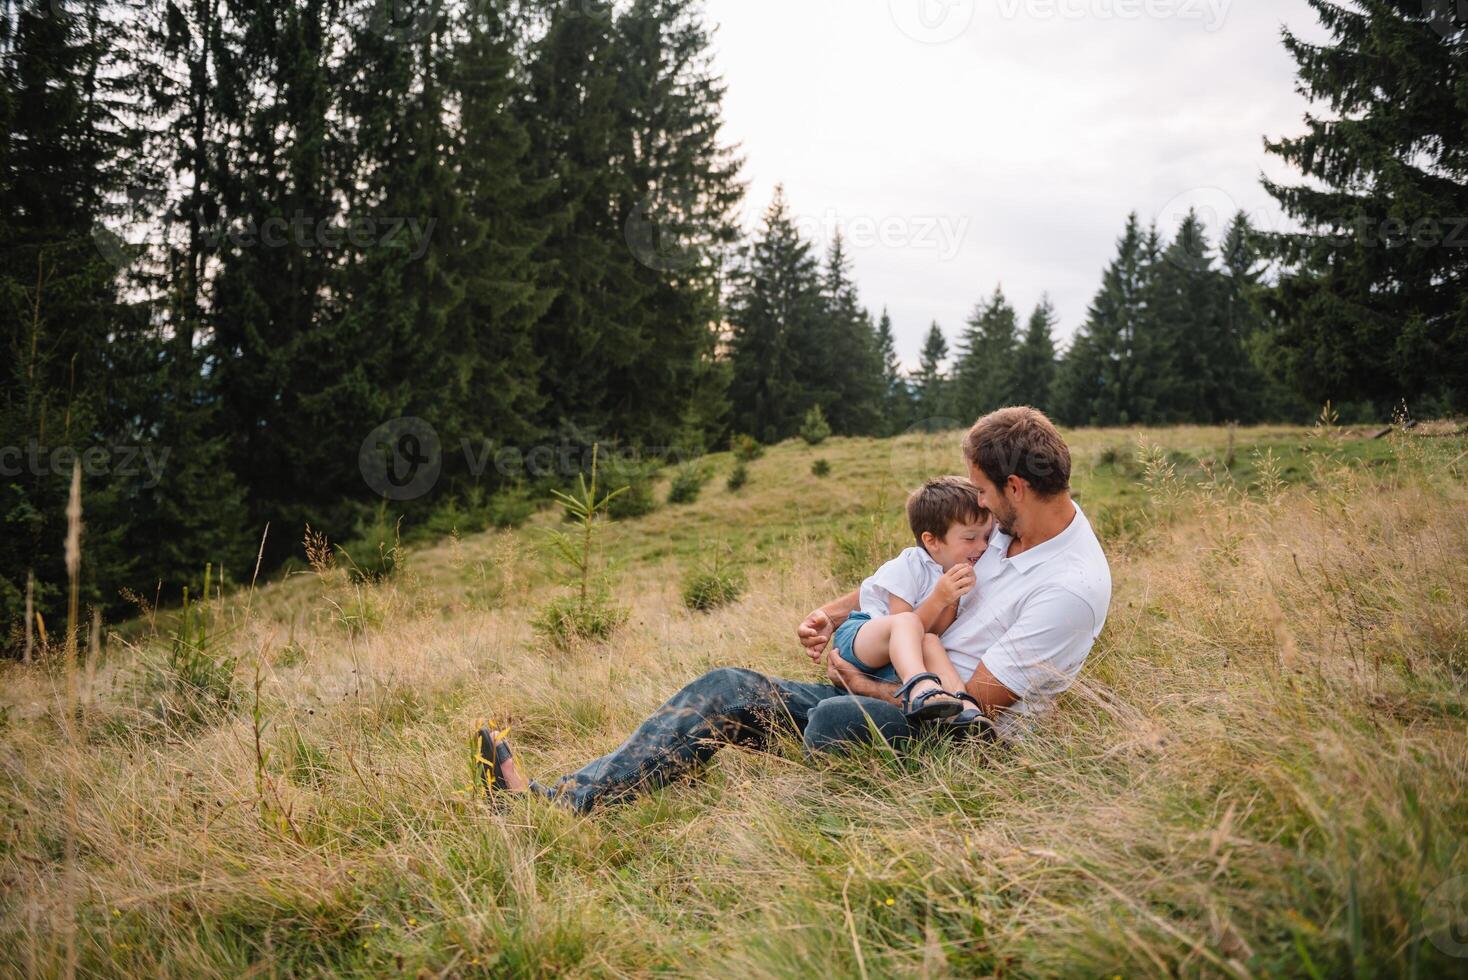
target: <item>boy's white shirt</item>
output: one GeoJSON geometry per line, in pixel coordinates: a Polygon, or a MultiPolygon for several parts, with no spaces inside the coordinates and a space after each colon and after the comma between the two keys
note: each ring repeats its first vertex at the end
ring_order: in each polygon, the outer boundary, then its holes
{"type": "Polygon", "coordinates": [[[906,549],[883,565],[862,583],[859,592],[860,611],[876,618],[890,615],[890,597],[895,596],[902,599],[915,609],[931,594],[943,573],[941,566],[922,548],[914,546],[906,549]]]}

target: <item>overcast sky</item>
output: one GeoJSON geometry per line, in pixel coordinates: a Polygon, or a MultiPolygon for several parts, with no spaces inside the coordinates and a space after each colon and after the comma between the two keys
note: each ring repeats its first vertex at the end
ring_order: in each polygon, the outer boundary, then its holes
{"type": "Polygon", "coordinates": [[[848,233],[861,295],[874,314],[889,306],[902,359],[912,365],[930,321],[938,320],[952,344],[975,303],[1000,283],[1024,318],[1047,290],[1061,319],[1057,340],[1066,340],[1083,318],[1130,209],[1170,232],[1190,204],[1198,207],[1213,229],[1239,207],[1267,226],[1279,225],[1278,211],[1259,185],[1258,175],[1283,176],[1287,171],[1263,152],[1262,137],[1300,132],[1306,102],[1294,92],[1293,64],[1278,39],[1282,22],[1311,38],[1321,34],[1304,0],[707,0],[708,20],[717,25],[715,63],[730,87],[725,102],[726,136],[743,147],[749,223],[755,224],[782,181],[793,210],[820,248],[838,224],[848,233]]]}

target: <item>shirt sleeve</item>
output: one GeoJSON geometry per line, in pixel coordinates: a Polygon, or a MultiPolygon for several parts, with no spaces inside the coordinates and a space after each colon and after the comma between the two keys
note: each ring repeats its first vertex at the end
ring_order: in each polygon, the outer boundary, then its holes
{"type": "Polygon", "coordinates": [[[1017,620],[984,654],[981,661],[998,682],[1022,700],[1053,697],[1068,688],[1086,660],[1095,637],[1095,615],[1089,603],[1067,588],[1049,588],[1031,597],[1024,605],[1017,620]]]}
{"type": "Polygon", "coordinates": [[[921,593],[921,581],[917,564],[908,552],[904,552],[881,566],[871,578],[870,584],[885,591],[889,595],[902,599],[915,608],[923,597],[921,593]]]}

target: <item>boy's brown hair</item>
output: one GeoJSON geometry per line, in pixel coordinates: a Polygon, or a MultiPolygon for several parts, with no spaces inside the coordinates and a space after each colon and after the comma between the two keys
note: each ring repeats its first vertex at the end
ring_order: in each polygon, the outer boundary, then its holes
{"type": "Polygon", "coordinates": [[[980,521],[986,514],[986,509],[980,506],[977,490],[968,479],[957,476],[946,476],[929,480],[911,493],[907,501],[907,510],[910,527],[919,547],[924,547],[922,536],[925,531],[940,539],[944,538],[952,526],[959,523],[972,523],[980,521]]]}

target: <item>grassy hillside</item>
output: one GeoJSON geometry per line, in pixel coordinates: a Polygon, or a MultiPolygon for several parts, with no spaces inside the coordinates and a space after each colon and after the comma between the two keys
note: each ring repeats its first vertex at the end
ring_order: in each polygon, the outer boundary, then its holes
{"type": "Polygon", "coordinates": [[[549,510],[518,531],[478,535],[406,552],[386,579],[354,580],[346,555],[257,590],[238,589],[189,612],[151,613],[112,638],[87,668],[5,666],[0,689],[0,976],[63,973],[69,955],[86,975],[618,975],[1431,975],[1468,972],[1468,695],[1468,444],[1448,429],[1373,441],[1359,433],[1276,428],[1242,430],[1180,429],[1071,433],[1080,501],[1104,537],[1117,586],[1109,623],[1083,675],[1042,733],[1012,748],[929,746],[904,759],[876,751],[810,766],[792,744],[773,754],[724,751],[705,778],[584,819],[531,800],[494,814],[470,793],[466,737],[477,715],[511,724],[523,768],[545,779],[612,748],[673,690],[712,666],[737,665],[797,678],[813,675],[792,637],[798,619],[904,545],[902,495],[923,476],[960,469],[956,435],[773,446],[736,494],[723,485],[733,460],[719,455],[701,499],[604,530],[613,594],[632,614],[612,641],[561,649],[537,640],[527,622],[558,591],[537,528],[559,523],[549,510]],[[743,599],[710,613],[688,612],[679,597],[685,575],[722,555],[748,578],[743,599]]]}

